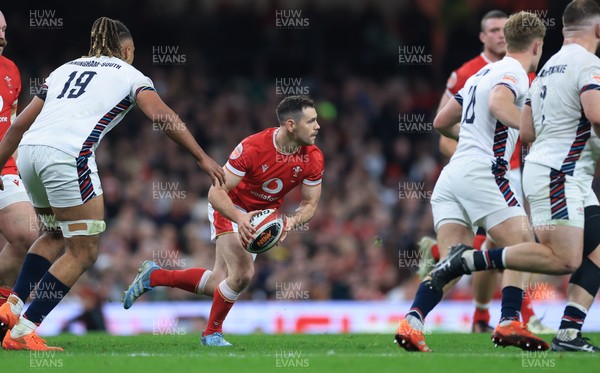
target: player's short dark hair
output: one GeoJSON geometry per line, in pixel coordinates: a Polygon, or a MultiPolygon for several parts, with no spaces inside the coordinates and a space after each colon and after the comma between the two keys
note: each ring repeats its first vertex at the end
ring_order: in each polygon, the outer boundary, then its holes
{"type": "Polygon", "coordinates": [[[294,120],[298,120],[299,116],[302,112],[305,107],[309,107],[314,108],[315,106],[314,101],[307,96],[301,95],[297,95],[293,96],[289,96],[283,99],[277,106],[276,111],[277,117],[280,124],[284,123],[286,119],[290,116],[292,116],[294,120]]]}
{"type": "Polygon", "coordinates": [[[114,20],[116,27],[117,34],[120,41],[122,42],[127,39],[132,39],[132,36],[129,30],[125,25],[124,23],[119,20],[114,20]]]}
{"type": "Polygon", "coordinates": [[[593,0],[574,0],[567,5],[563,13],[563,27],[575,26],[580,25],[589,19],[600,15],[600,6],[593,0]]]}
{"type": "Polygon", "coordinates": [[[491,10],[486,13],[481,20],[481,31],[483,32],[485,28],[484,26],[485,22],[489,19],[493,19],[508,18],[508,15],[504,12],[500,10],[491,10]]]}

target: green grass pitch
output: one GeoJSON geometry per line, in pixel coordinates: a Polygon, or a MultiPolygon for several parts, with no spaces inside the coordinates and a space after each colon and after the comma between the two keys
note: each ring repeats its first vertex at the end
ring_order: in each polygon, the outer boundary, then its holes
{"type": "MultiPolygon", "coordinates": [[[[103,334],[89,334],[85,336],[63,335],[47,338],[49,345],[57,345],[65,348],[65,352],[0,351],[3,372],[106,372],[110,373],[157,372],[169,373],[184,372],[269,372],[301,371],[320,372],[413,372],[418,373],[433,372],[437,373],[496,372],[561,372],[578,373],[600,371],[600,356],[588,353],[523,352],[515,348],[493,348],[489,335],[459,334],[439,334],[427,335],[428,345],[435,351],[429,354],[411,353],[399,349],[393,342],[393,334],[299,335],[227,335],[227,339],[236,346],[227,348],[211,348],[200,346],[198,335],[144,335],[129,337],[120,337],[103,334]]],[[[600,341],[600,333],[587,333],[594,342],[600,341]]],[[[549,342],[552,336],[546,336],[549,342]]]]}

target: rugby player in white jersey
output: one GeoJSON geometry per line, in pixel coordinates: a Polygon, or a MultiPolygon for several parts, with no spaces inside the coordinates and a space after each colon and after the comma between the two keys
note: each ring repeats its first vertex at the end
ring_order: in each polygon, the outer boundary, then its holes
{"type": "MultiPolygon", "coordinates": [[[[496,243],[507,245],[534,240],[526,214],[511,188],[507,173],[509,160],[514,148],[518,133],[510,128],[519,128],[520,110],[524,104],[529,85],[527,73],[536,70],[541,56],[545,26],[536,15],[526,12],[519,12],[509,18],[504,27],[504,33],[507,44],[507,54],[502,60],[486,66],[468,80],[463,88],[440,112],[434,121],[434,126],[442,135],[453,138],[459,138],[457,149],[436,183],[431,200],[435,226],[439,247],[448,247],[473,240],[473,234],[477,227],[483,227],[496,243]]],[[[547,343],[533,335],[519,319],[519,312],[523,296],[523,284],[522,273],[505,270],[501,319],[493,334],[506,337],[503,343],[529,349],[548,349],[547,343]]],[[[400,346],[409,351],[430,352],[422,333],[425,316],[442,300],[443,288],[434,286],[428,276],[420,285],[411,309],[397,329],[395,340],[400,346]]],[[[478,252],[481,257],[488,257],[489,251],[478,252]]],[[[449,260],[445,258],[436,268],[449,260]]],[[[448,258],[454,257],[452,250],[448,258]]]]}
{"type": "MultiPolygon", "coordinates": [[[[199,165],[212,179],[214,185],[224,185],[224,170],[206,154],[174,112],[159,98],[150,79],[133,67],[134,46],[130,31],[120,22],[102,16],[94,22],[91,32],[91,44],[88,56],[68,62],[53,71],[47,79],[42,93],[37,96],[17,118],[0,143],[0,165],[4,165],[10,156],[19,147],[18,166],[34,207],[49,209],[54,214],[43,222],[48,226],[61,229],[66,250],[42,276],[38,277],[25,264],[7,301],[0,309],[0,320],[10,328],[2,343],[3,348],[13,350],[62,350],[58,347],[50,347],[34,332],[44,319],[64,297],[77,280],[96,261],[99,234],[105,230],[103,198],[94,152],[102,138],[116,125],[136,103],[148,118],[169,124],[164,126],[166,135],[189,152],[197,161],[199,165]],[[32,286],[36,284],[33,301],[22,316],[23,303],[29,297],[32,286]]],[[[55,249],[46,245],[37,249],[41,251],[55,249]]]]}
{"type": "MultiPolygon", "coordinates": [[[[598,253],[594,249],[598,240],[591,236],[584,260],[584,227],[587,223],[585,209],[597,205],[597,200],[590,190],[598,155],[592,131],[600,129],[600,59],[594,55],[600,41],[600,7],[592,0],[576,0],[568,4],[563,14],[563,33],[565,38],[562,48],[548,60],[541,70],[531,89],[531,109],[525,108],[522,115],[522,138],[530,140],[536,138],[526,159],[523,177],[524,192],[531,208],[531,220],[540,243],[527,243],[492,249],[488,258],[483,258],[466,245],[458,245],[451,250],[451,254],[432,271],[432,287],[438,289],[460,275],[494,267],[550,274],[573,274],[569,291],[569,299],[560,329],[552,344],[555,350],[597,351],[596,347],[581,336],[580,328],[600,284],[598,253]]],[[[595,221],[595,214],[587,214],[591,221],[595,221]]]]}

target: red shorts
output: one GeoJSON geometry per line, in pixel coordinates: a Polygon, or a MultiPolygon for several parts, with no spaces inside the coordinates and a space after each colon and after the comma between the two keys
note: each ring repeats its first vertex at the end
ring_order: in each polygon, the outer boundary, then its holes
{"type": "MultiPolygon", "coordinates": [[[[230,220],[226,218],[214,209],[210,203],[208,205],[208,217],[210,222],[211,232],[211,242],[215,242],[217,236],[228,233],[234,233],[238,232],[238,225],[230,220]]],[[[239,209],[245,212],[246,211],[236,206],[239,209]]]]}

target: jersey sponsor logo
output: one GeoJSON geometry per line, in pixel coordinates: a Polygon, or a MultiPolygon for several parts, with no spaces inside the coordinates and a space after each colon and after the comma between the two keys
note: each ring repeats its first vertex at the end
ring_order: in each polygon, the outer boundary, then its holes
{"type": "Polygon", "coordinates": [[[0,119],[0,123],[8,123],[8,116],[1,116],[0,119]]]}
{"type": "Polygon", "coordinates": [[[233,151],[230,156],[230,159],[235,159],[239,158],[242,154],[243,150],[243,146],[240,142],[233,151]]]}
{"type": "Polygon", "coordinates": [[[275,201],[279,199],[279,197],[271,196],[273,195],[268,195],[263,193],[259,193],[255,191],[251,190],[250,193],[252,195],[258,198],[271,202],[275,201]]]}
{"type": "Polygon", "coordinates": [[[263,174],[269,167],[269,166],[265,164],[263,164],[262,167],[263,174]]]}
{"type": "Polygon", "coordinates": [[[270,194],[276,194],[280,192],[283,188],[283,182],[281,179],[277,178],[271,178],[263,183],[262,186],[263,191],[270,194]]]}
{"type": "Polygon", "coordinates": [[[517,84],[518,83],[518,79],[515,75],[509,74],[505,74],[501,79],[501,81],[513,84],[517,84]]]}
{"type": "Polygon", "coordinates": [[[18,179],[13,179],[15,180],[12,180],[15,185],[18,186],[19,186],[19,182],[20,183],[18,179]]]}

